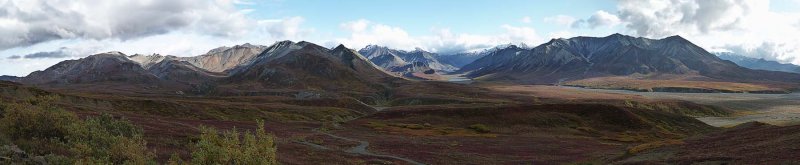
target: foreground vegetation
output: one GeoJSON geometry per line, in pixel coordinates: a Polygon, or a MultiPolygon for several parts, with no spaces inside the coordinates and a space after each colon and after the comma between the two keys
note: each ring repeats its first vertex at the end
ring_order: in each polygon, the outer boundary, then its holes
{"type": "MultiPolygon", "coordinates": [[[[277,164],[276,150],[277,150],[274,140],[274,136],[267,134],[264,129],[264,123],[259,121],[258,127],[255,133],[245,132],[242,137],[235,129],[227,131],[221,134],[215,128],[205,127],[200,128],[202,133],[198,142],[195,143],[192,149],[192,155],[191,164],[277,164]]],[[[177,156],[173,156],[170,161],[170,164],[181,164],[182,161],[177,156]]]]}
{"type": "MultiPolygon", "coordinates": [[[[143,137],[143,130],[124,119],[120,119],[108,114],[81,119],[74,113],[64,110],[54,103],[59,97],[49,95],[36,97],[22,101],[14,102],[0,102],[0,164],[158,164],[154,158],[154,151],[147,149],[147,143],[143,137]]],[[[259,122],[259,128],[254,133],[246,132],[242,137],[235,129],[228,131],[221,135],[216,129],[203,127],[201,135],[197,142],[191,145],[191,161],[183,161],[177,156],[169,162],[175,164],[276,164],[274,136],[267,134],[263,128],[263,122],[259,122]]]]}

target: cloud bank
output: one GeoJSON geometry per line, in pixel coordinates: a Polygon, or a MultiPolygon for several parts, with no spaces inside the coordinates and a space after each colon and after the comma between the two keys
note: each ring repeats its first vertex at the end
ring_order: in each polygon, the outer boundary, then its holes
{"type": "Polygon", "coordinates": [[[434,52],[445,53],[452,53],[468,51],[477,51],[493,47],[502,44],[508,44],[510,43],[519,44],[523,43],[528,45],[540,43],[544,40],[535,29],[525,26],[516,26],[505,24],[497,27],[503,33],[485,35],[462,33],[455,33],[447,28],[435,28],[431,30],[432,35],[421,35],[415,36],[410,34],[402,28],[378,23],[369,20],[361,19],[340,24],[340,28],[350,34],[349,36],[335,39],[326,43],[326,46],[334,46],[340,43],[351,48],[362,48],[368,45],[383,45],[398,49],[407,50],[413,50],[418,48],[434,52]]]}
{"type": "Polygon", "coordinates": [[[0,10],[0,32],[4,36],[0,41],[0,49],[6,49],[19,46],[25,46],[53,40],[81,38],[92,39],[120,39],[125,40],[166,33],[176,30],[190,30],[224,37],[241,35],[252,24],[236,10],[230,2],[218,1],[175,0],[163,1],[150,1],[118,0],[112,1],[96,0],[8,0],[2,2],[0,10]]]}
{"type": "Polygon", "coordinates": [[[17,59],[21,57],[22,58],[30,59],[45,58],[65,58],[71,56],[71,55],[63,50],[66,48],[63,48],[57,51],[41,52],[40,52],[29,54],[22,56],[16,55],[18,56],[13,56],[10,58],[17,58],[17,59]]]}

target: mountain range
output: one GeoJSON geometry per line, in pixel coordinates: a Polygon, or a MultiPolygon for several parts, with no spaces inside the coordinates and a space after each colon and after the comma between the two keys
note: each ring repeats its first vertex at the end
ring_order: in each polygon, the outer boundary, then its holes
{"type": "Polygon", "coordinates": [[[754,58],[736,54],[728,52],[716,52],[714,53],[722,59],[730,61],[735,63],[740,66],[752,69],[764,70],[785,72],[800,73],[800,66],[792,64],[786,64],[775,61],[766,60],[762,58],[754,58]]]}
{"type": "Polygon", "coordinates": [[[465,73],[472,78],[487,80],[497,80],[512,81],[524,83],[546,84],[597,77],[649,75],[653,79],[665,78],[658,75],[678,75],[687,79],[698,80],[732,81],[741,82],[769,81],[776,82],[796,82],[800,80],[800,75],[791,73],[757,70],[741,67],[732,62],[723,60],[679,36],[673,36],[661,39],[652,39],[615,34],[605,37],[576,37],[568,39],[553,39],[546,43],[530,49],[521,48],[516,46],[510,46],[504,49],[499,49],[461,68],[458,72],[465,73]]]}
{"type": "Polygon", "coordinates": [[[468,52],[457,53],[447,54],[437,54],[436,58],[443,63],[453,66],[457,68],[461,68],[475,61],[476,60],[481,58],[499,49],[504,49],[513,45],[509,44],[510,45],[504,45],[498,46],[493,48],[480,51],[468,52]]]}
{"type": "Polygon", "coordinates": [[[392,49],[383,46],[369,45],[361,49],[357,52],[365,56],[370,61],[384,70],[404,77],[416,79],[437,79],[436,76],[443,72],[445,73],[455,71],[457,68],[449,64],[441,62],[436,58],[438,55],[421,49],[417,49],[413,51],[408,51],[392,49]]]}
{"type": "Polygon", "coordinates": [[[478,52],[442,55],[421,50],[407,51],[392,49],[382,46],[370,45],[357,51],[341,45],[331,49],[308,42],[281,41],[269,46],[247,44],[213,49],[202,55],[191,57],[179,57],[167,55],[128,55],[118,52],[103,53],[76,60],[63,61],[43,71],[37,71],[19,80],[24,83],[55,86],[92,83],[121,83],[193,91],[198,93],[234,91],[289,89],[372,92],[380,91],[386,88],[388,82],[406,78],[444,80],[438,75],[454,73],[462,73],[471,78],[484,81],[507,81],[525,84],[550,84],[602,77],[634,77],[638,79],[676,79],[696,81],[760,82],[794,83],[800,81],[800,74],[750,69],[722,59],[679,36],[674,36],[661,39],[652,39],[615,34],[605,37],[576,37],[568,39],[558,38],[532,48],[508,44],[478,52]]]}
{"type": "Polygon", "coordinates": [[[24,83],[50,87],[68,86],[72,84],[130,84],[178,90],[182,93],[189,91],[200,93],[234,91],[238,89],[242,91],[256,91],[260,89],[303,89],[332,91],[345,90],[349,92],[374,92],[382,89],[381,81],[390,81],[395,78],[377,67],[355,51],[340,45],[332,50],[309,42],[280,41],[270,46],[258,46],[247,44],[214,49],[203,55],[192,57],[179,57],[167,55],[126,55],[120,52],[101,53],[80,59],[63,61],[43,71],[36,71],[20,80],[24,83]]]}

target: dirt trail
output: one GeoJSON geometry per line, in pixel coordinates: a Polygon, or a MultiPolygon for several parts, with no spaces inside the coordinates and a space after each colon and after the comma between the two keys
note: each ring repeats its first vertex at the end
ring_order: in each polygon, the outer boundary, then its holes
{"type": "Polygon", "coordinates": [[[359,144],[360,145],[356,146],[344,151],[344,152],[357,154],[377,157],[393,159],[404,161],[410,164],[419,165],[424,165],[426,164],[422,163],[406,158],[390,155],[377,154],[369,151],[367,148],[369,146],[369,142],[361,140],[354,139],[340,136],[332,134],[327,132],[319,131],[319,129],[314,129],[314,131],[331,137],[334,138],[349,141],[358,142],[359,144]]]}
{"type": "MultiPolygon", "coordinates": [[[[379,154],[371,152],[367,149],[370,144],[368,141],[361,140],[345,137],[340,136],[330,133],[322,131],[318,128],[314,128],[312,131],[334,138],[348,141],[357,142],[360,144],[356,146],[344,151],[344,152],[357,154],[362,155],[377,157],[400,160],[404,161],[410,164],[417,165],[425,165],[425,164],[410,159],[392,155],[379,154]]],[[[298,143],[307,145],[315,148],[320,149],[328,150],[329,148],[311,143],[305,142],[298,142],[298,143]]],[[[383,111],[389,107],[379,107],[369,106],[378,111],[383,111]]],[[[348,122],[359,118],[355,118],[344,122],[348,122]]]]}

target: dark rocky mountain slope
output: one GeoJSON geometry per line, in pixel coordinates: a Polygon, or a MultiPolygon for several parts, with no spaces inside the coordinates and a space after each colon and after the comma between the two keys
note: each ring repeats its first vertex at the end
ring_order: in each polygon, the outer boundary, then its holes
{"type": "Polygon", "coordinates": [[[28,84],[58,84],[62,85],[69,84],[77,84],[103,82],[123,82],[135,84],[142,83],[155,83],[158,79],[155,75],[151,74],[136,62],[129,59],[123,54],[119,52],[110,52],[94,55],[80,59],[63,61],[42,71],[36,71],[23,78],[21,82],[28,84]]]}
{"type": "Polygon", "coordinates": [[[261,84],[257,86],[248,86],[254,88],[314,89],[330,91],[345,91],[376,92],[384,89],[383,82],[398,79],[381,70],[371,63],[367,59],[356,52],[341,45],[332,50],[309,42],[295,43],[288,41],[275,44],[259,55],[252,64],[241,66],[232,70],[231,74],[224,83],[233,84],[261,84]]]}
{"type": "Polygon", "coordinates": [[[674,36],[661,39],[652,39],[615,34],[605,37],[576,37],[568,39],[555,39],[531,49],[526,49],[514,46],[497,50],[482,58],[461,68],[460,72],[468,73],[469,77],[491,80],[506,80],[527,83],[556,83],[564,81],[610,76],[651,75],[665,74],[686,76],[695,79],[712,79],[726,81],[749,82],[753,81],[796,82],[800,80],[800,74],[755,70],[741,67],[731,62],[723,60],[679,36],[674,36]]]}

